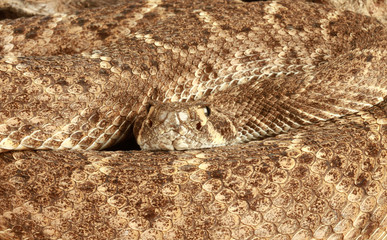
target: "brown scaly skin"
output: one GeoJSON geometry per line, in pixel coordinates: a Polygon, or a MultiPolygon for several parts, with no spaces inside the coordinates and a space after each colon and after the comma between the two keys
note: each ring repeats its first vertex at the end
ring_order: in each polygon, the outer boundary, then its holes
{"type": "Polygon", "coordinates": [[[228,114],[241,134],[241,141],[248,141],[261,136],[277,134],[299,126],[333,118],[365,109],[380,102],[387,95],[386,66],[386,54],[387,34],[384,26],[374,19],[348,12],[342,12],[321,5],[287,2],[227,3],[220,2],[204,3],[200,1],[187,4],[183,2],[158,4],[142,2],[81,12],[77,15],[29,18],[3,21],[1,36],[3,58],[0,65],[2,111],[0,111],[0,149],[101,149],[112,145],[126,132],[138,113],[145,110],[144,106],[149,100],[160,101],[183,101],[202,100],[209,96],[213,98],[209,101],[228,114]]]}
{"type": "Polygon", "coordinates": [[[258,142],[201,151],[173,152],[105,152],[25,151],[3,153],[1,157],[0,210],[0,239],[138,239],[161,239],[251,239],[340,239],[378,239],[386,233],[387,219],[386,215],[387,207],[387,105],[384,103],[370,111],[312,126],[258,142]]]}
{"type": "Polygon", "coordinates": [[[137,0],[124,6],[87,10],[74,16],[60,15],[1,21],[0,35],[2,59],[0,63],[0,138],[4,147],[61,148],[96,149],[114,143],[131,124],[148,100],[190,100],[208,97],[212,104],[223,107],[248,141],[255,133],[271,135],[304,125],[309,126],[257,142],[201,151],[175,152],[12,151],[0,154],[0,239],[147,239],[151,238],[182,239],[381,239],[386,236],[387,187],[386,160],[386,104],[382,102],[386,94],[386,31],[384,26],[374,19],[320,5],[288,2],[274,4],[269,2],[252,3],[185,1],[165,1],[157,6],[137,0]],[[219,91],[215,86],[242,78],[240,86],[233,82],[229,90],[219,91]],[[206,82],[205,90],[192,86],[198,82],[206,82]],[[248,80],[242,77],[258,75],[248,80]]]}
{"type": "MultiPolygon", "coordinates": [[[[2,0],[0,3],[0,8],[11,8],[15,9],[14,12],[21,12],[25,14],[44,15],[49,15],[57,12],[70,14],[85,8],[100,7],[129,2],[128,0],[107,0],[103,1],[99,0],[31,0],[2,0]]],[[[320,3],[325,5],[330,4],[335,7],[340,9],[353,11],[365,15],[374,17],[382,22],[387,23],[387,18],[386,14],[387,8],[387,0],[346,0],[348,1],[340,0],[303,0],[301,1],[320,3]]]]}

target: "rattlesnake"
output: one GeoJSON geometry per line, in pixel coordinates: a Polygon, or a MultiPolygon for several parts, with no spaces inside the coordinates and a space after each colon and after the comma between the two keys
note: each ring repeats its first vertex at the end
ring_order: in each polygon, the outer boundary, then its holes
{"type": "Polygon", "coordinates": [[[373,18],[319,4],[287,1],[246,3],[235,1],[165,1],[134,1],[116,6],[84,10],[74,15],[58,14],[2,21],[0,31],[3,58],[0,63],[0,146],[4,151],[0,156],[0,239],[313,239],[385,239],[387,235],[387,151],[386,142],[387,106],[386,97],[387,34],[385,26],[373,18]],[[93,151],[113,145],[129,132],[137,117],[153,112],[148,103],[173,102],[200,102],[193,107],[209,118],[218,112],[223,114],[234,128],[230,128],[236,142],[250,142],[203,150],[162,152],[158,151],[93,151]]]}

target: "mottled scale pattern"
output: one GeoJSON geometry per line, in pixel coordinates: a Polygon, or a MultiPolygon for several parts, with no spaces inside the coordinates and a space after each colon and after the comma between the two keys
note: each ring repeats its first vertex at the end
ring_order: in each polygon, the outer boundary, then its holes
{"type": "Polygon", "coordinates": [[[249,141],[258,137],[277,134],[306,124],[338,117],[364,109],[380,102],[386,94],[386,32],[384,26],[374,19],[349,12],[343,12],[321,5],[287,2],[254,3],[228,2],[171,2],[145,1],[81,12],[76,15],[56,15],[3,21],[1,27],[2,59],[0,63],[1,97],[3,104],[0,114],[0,149],[99,149],[109,147],[127,133],[130,126],[147,101],[187,101],[207,99],[231,114],[240,134],[240,141],[249,141]],[[247,97],[240,98],[241,93],[247,97]]]}
{"type": "Polygon", "coordinates": [[[126,2],[115,6],[101,4],[99,8],[86,8],[71,14],[61,13],[0,20],[0,239],[246,239],[250,240],[353,239],[387,240],[387,110],[385,98],[387,94],[387,27],[376,19],[322,4],[289,0],[250,2],[216,0],[210,1],[143,0],[126,2]],[[196,100],[205,102],[227,115],[236,127],[240,143],[260,139],[244,144],[211,149],[179,152],[98,151],[114,144],[128,134],[136,116],[145,111],[149,102],[191,102],[196,100]]]}
{"type": "Polygon", "coordinates": [[[279,136],[239,146],[232,146],[204,151],[168,152],[106,152],[32,151],[10,152],[1,154],[0,236],[5,239],[117,239],[313,239],[384,239],[387,223],[387,138],[387,104],[383,103],[369,111],[351,115],[346,118],[311,126],[279,136]]]}

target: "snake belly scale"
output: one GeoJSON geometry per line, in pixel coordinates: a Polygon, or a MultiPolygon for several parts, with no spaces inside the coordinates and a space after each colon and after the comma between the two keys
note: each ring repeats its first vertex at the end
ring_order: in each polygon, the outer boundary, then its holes
{"type": "MultiPolygon", "coordinates": [[[[0,239],[272,239],[276,240],[317,239],[387,239],[387,101],[387,29],[376,19],[326,5],[299,1],[266,1],[262,2],[149,0],[145,1],[129,1],[120,5],[86,9],[74,13],[1,20],[0,25],[1,59],[0,72],[0,239]],[[184,151],[100,151],[120,141],[140,117],[162,109],[163,103],[179,107],[177,115],[181,122],[195,115],[199,122],[194,122],[193,130],[209,129],[209,136],[222,146],[224,142],[235,145],[184,151]],[[180,111],[180,107],[191,109],[195,114],[180,111]],[[150,101],[162,104],[149,108],[150,101]]],[[[179,142],[172,144],[175,149],[186,149],[186,143],[179,142]]],[[[135,130],[143,142],[145,129],[135,130]]],[[[165,149],[172,149],[167,143],[165,149]]]]}

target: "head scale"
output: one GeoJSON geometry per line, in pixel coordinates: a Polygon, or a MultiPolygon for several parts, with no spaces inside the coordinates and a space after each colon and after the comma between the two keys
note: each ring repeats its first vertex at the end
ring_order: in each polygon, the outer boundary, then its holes
{"type": "Polygon", "coordinates": [[[206,148],[221,146],[235,143],[237,136],[237,132],[232,122],[224,115],[208,104],[199,102],[191,103],[159,103],[151,104],[148,109],[137,117],[134,127],[134,134],[138,143],[143,150],[182,150],[206,148]]]}

